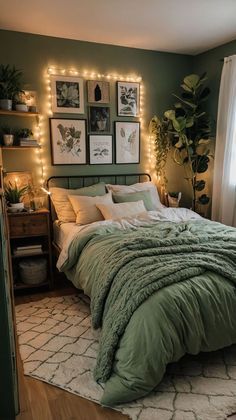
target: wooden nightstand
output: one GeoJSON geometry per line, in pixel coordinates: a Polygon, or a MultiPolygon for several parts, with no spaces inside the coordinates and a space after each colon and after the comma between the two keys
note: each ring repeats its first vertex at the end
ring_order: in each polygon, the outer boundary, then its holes
{"type": "Polygon", "coordinates": [[[28,289],[45,286],[52,288],[53,284],[52,267],[52,258],[51,239],[49,213],[47,209],[44,208],[37,211],[26,213],[27,212],[12,213],[8,213],[9,237],[10,235],[11,254],[13,273],[13,282],[14,290],[28,289]],[[43,283],[37,284],[26,284],[21,281],[20,276],[19,263],[23,260],[34,258],[45,258],[47,261],[47,279],[43,283]]]}

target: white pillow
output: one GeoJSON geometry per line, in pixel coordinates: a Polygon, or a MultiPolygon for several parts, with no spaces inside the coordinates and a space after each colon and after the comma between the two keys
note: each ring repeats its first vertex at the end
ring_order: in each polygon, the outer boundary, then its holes
{"type": "Polygon", "coordinates": [[[96,203],[97,208],[99,209],[106,220],[109,219],[113,219],[132,216],[135,216],[144,212],[147,213],[146,209],[142,200],[139,201],[126,203],[112,204],[105,205],[107,204],[96,203]]]}
{"type": "Polygon", "coordinates": [[[126,186],[127,185],[120,185],[106,184],[106,188],[110,191],[116,193],[120,192],[125,193],[129,193],[142,191],[146,190],[150,191],[153,208],[155,210],[160,210],[158,209],[165,207],[161,204],[157,189],[155,185],[155,184],[150,181],[147,182],[139,183],[138,183],[126,186]]]}
{"type": "Polygon", "coordinates": [[[112,193],[110,192],[102,196],[91,197],[85,196],[77,196],[69,195],[68,197],[72,205],[74,211],[76,215],[76,223],[82,225],[92,223],[97,221],[104,220],[103,216],[99,209],[96,206],[96,204],[106,204],[108,205],[113,203],[112,198],[112,193]]]}

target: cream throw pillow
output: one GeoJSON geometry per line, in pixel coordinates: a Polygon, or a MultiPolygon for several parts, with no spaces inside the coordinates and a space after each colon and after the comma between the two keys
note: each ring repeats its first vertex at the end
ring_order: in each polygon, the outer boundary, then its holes
{"type": "Polygon", "coordinates": [[[76,215],[76,223],[82,225],[92,223],[97,221],[104,220],[103,216],[99,209],[96,206],[96,204],[106,204],[108,205],[113,203],[112,198],[112,193],[110,192],[102,196],[93,197],[83,196],[77,196],[69,195],[68,197],[72,205],[74,211],[76,215]]]}
{"type": "Polygon", "coordinates": [[[89,197],[102,196],[106,194],[105,183],[99,183],[87,187],[83,187],[78,189],[67,189],[63,188],[55,187],[50,188],[50,193],[51,193],[50,197],[54,205],[58,220],[62,222],[76,222],[76,215],[69,200],[68,195],[91,196],[89,197]]]}
{"type": "Polygon", "coordinates": [[[147,190],[150,191],[153,208],[153,210],[158,210],[164,207],[160,201],[159,195],[155,184],[150,181],[146,182],[140,183],[138,183],[130,185],[124,185],[106,184],[107,189],[115,193],[124,193],[124,194],[143,191],[147,190]]]}
{"type": "Polygon", "coordinates": [[[101,203],[96,203],[97,208],[99,209],[106,220],[132,216],[135,216],[144,212],[146,212],[146,209],[142,200],[139,201],[126,203],[112,204],[108,204],[108,205],[101,203]]]}

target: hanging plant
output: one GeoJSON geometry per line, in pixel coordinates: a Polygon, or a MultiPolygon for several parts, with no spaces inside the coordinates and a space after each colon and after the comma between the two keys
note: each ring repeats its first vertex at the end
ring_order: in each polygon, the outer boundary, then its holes
{"type": "Polygon", "coordinates": [[[171,142],[169,136],[168,129],[169,123],[164,119],[160,120],[156,115],[151,120],[149,126],[149,133],[151,137],[154,141],[155,165],[156,174],[159,179],[159,184],[166,192],[167,180],[165,169],[168,153],[171,147],[171,142]]]}

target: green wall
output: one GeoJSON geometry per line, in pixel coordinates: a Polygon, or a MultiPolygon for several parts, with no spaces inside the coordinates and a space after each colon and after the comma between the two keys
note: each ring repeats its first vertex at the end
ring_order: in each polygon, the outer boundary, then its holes
{"type": "MultiPolygon", "coordinates": [[[[62,68],[75,68],[103,73],[136,74],[142,76],[145,90],[145,106],[144,125],[147,131],[148,123],[153,114],[160,114],[170,106],[173,102],[171,95],[178,87],[182,78],[192,70],[193,57],[188,56],[122,47],[85,42],[0,30],[0,62],[4,64],[13,64],[24,71],[25,89],[38,90],[40,112],[44,111],[47,100],[47,95],[44,74],[50,65],[62,68]]],[[[47,169],[47,176],[67,174],[90,174],[139,172],[146,169],[145,154],[145,142],[147,138],[143,135],[141,143],[141,161],[139,165],[109,165],[103,166],[99,165],[67,166],[51,166],[49,127],[47,115],[44,126],[44,133],[45,145],[43,149],[43,155],[47,169]]],[[[30,170],[35,171],[35,151],[5,151],[4,156],[4,166],[6,170],[30,170]]],[[[181,187],[181,182],[177,174],[179,169],[171,163],[169,167],[170,188],[173,190],[176,186],[181,187]]],[[[113,105],[112,110],[112,120],[123,120],[116,115],[115,83],[110,86],[113,105]]],[[[21,126],[31,124],[28,118],[19,119],[14,118],[14,125],[21,126]]],[[[4,119],[4,123],[13,124],[13,117],[4,119]]]]}

